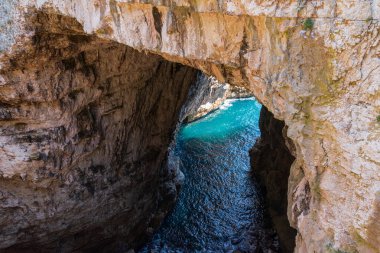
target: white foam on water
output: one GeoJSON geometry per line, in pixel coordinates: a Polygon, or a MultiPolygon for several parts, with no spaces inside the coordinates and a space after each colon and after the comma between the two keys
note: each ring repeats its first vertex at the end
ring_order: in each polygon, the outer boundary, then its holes
{"type": "Polygon", "coordinates": [[[225,110],[230,107],[231,107],[233,102],[232,99],[228,99],[226,100],[225,100],[223,104],[219,107],[219,109],[224,110],[225,110]]]}

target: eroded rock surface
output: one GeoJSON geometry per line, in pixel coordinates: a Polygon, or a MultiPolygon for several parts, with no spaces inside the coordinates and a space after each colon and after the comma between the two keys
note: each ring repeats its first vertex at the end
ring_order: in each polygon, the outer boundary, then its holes
{"type": "MultiPolygon", "coordinates": [[[[198,88],[198,92],[200,93],[202,99],[199,102],[199,106],[193,108],[193,110],[187,112],[186,122],[194,121],[214,111],[219,109],[227,99],[244,98],[253,97],[252,93],[246,89],[242,87],[232,86],[226,83],[221,83],[216,80],[213,76],[209,77],[205,75],[201,75],[198,81],[204,88],[204,90],[198,88]]],[[[194,102],[191,103],[194,104],[194,102]]]]}
{"type": "Polygon", "coordinates": [[[38,28],[29,45],[25,44],[23,50],[12,57],[2,70],[3,84],[0,88],[0,118],[1,122],[0,141],[0,248],[51,249],[57,248],[66,252],[107,245],[122,249],[137,245],[157,226],[176,198],[176,192],[168,184],[166,189],[161,187],[163,179],[172,180],[174,175],[169,175],[164,171],[168,146],[177,123],[181,107],[187,97],[190,85],[195,82],[197,70],[167,61],[158,56],[138,52],[126,46],[84,34],[79,24],[70,18],[40,13],[30,19],[38,28]]]}
{"type": "MultiPolygon", "coordinates": [[[[38,239],[56,230],[76,231],[78,224],[100,224],[103,220],[86,222],[85,213],[69,226],[57,225],[66,215],[59,211],[61,206],[79,205],[79,209],[89,204],[79,200],[70,200],[68,187],[60,188],[60,175],[71,176],[76,179],[67,183],[83,190],[89,187],[80,186],[80,176],[75,174],[78,161],[87,175],[91,170],[86,168],[124,157],[124,146],[134,163],[152,159],[151,170],[133,170],[141,180],[132,180],[132,189],[143,188],[152,180],[157,180],[153,171],[158,170],[175,124],[176,112],[182,101],[157,96],[172,92],[186,94],[186,84],[174,85],[176,71],[151,71],[175,65],[167,63],[155,67],[155,56],[127,52],[129,65],[117,63],[124,55],[109,45],[114,41],[141,50],[160,55],[170,61],[182,63],[216,76],[220,81],[247,87],[274,115],[288,126],[287,135],[294,142],[294,159],[288,181],[288,217],[292,226],[298,230],[295,252],[322,252],[338,250],[349,252],[377,252],[380,244],[379,210],[380,174],[380,124],[377,119],[380,113],[380,83],[379,26],[380,2],[375,0],[299,1],[241,1],[198,1],[176,0],[172,1],[80,0],[7,0],[0,4],[1,16],[10,17],[0,19],[2,48],[0,85],[1,117],[1,148],[0,159],[2,215],[15,224],[7,233],[2,233],[1,247],[38,239]],[[69,38],[80,30],[76,24],[64,21],[65,39],[52,41],[43,47],[29,45],[46,43],[47,39],[40,39],[34,35],[39,23],[30,19],[36,12],[69,16],[83,25],[84,31],[81,37],[69,38]],[[81,56],[53,49],[65,43],[70,51],[83,52],[84,34],[91,34],[100,43],[95,51],[81,56]],[[115,87],[118,96],[114,99],[105,97],[109,90],[94,89],[103,82],[110,82],[109,87],[115,87]],[[123,116],[113,117],[113,109],[121,104],[134,103],[127,111],[117,110],[123,116]],[[158,105],[164,114],[148,121],[143,120],[158,105]],[[124,128],[132,129],[131,140],[119,145],[124,128]],[[38,212],[31,199],[53,211],[37,216],[38,212]],[[126,115],[140,118],[145,124],[134,124],[130,121],[118,122],[126,115]],[[172,86],[162,84],[156,81],[161,75],[173,79],[172,86]],[[134,84],[139,80],[149,80],[155,84],[146,88],[134,84]],[[137,77],[123,86],[118,76],[137,77]],[[136,109],[145,104],[145,99],[157,102],[140,110],[136,109]],[[58,180],[43,179],[47,175],[58,175],[58,180]],[[145,91],[151,87],[162,87],[162,91],[145,91]],[[75,104],[68,95],[74,90],[80,90],[71,95],[77,99],[75,104]],[[146,136],[158,130],[162,130],[154,138],[146,136]],[[96,154],[98,160],[91,162],[90,154],[96,154]],[[107,120],[99,121],[99,116],[106,113],[107,120]],[[28,228],[27,233],[15,230],[21,227],[28,228]],[[307,201],[309,205],[307,213],[302,207],[307,201]],[[98,61],[96,72],[90,66],[98,61]],[[45,225],[32,226],[36,220],[45,225]],[[103,141],[105,147],[95,148],[103,141]]],[[[92,197],[90,201],[98,206],[97,213],[111,207],[92,197]]],[[[92,174],[83,178],[85,184],[89,180],[105,180],[92,174]]],[[[142,216],[151,212],[150,207],[143,205],[142,216]]],[[[109,201],[120,200],[110,194],[109,201]]],[[[129,167],[128,163],[122,163],[122,170],[129,167]]],[[[8,224],[0,221],[3,230],[8,224]]],[[[146,197],[155,195],[145,191],[146,197]]],[[[187,80],[182,73],[180,80],[187,80]]]]}

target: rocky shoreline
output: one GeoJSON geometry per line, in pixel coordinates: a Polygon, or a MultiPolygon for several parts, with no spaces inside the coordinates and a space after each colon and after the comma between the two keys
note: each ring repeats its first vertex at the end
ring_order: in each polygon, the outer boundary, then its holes
{"type": "Polygon", "coordinates": [[[189,113],[186,118],[184,122],[192,122],[197,120],[219,109],[227,99],[231,99],[246,98],[253,97],[252,93],[246,89],[242,87],[231,86],[230,84],[224,83],[220,83],[215,77],[211,76],[209,77],[205,76],[202,80],[207,88],[204,94],[203,99],[199,107],[189,113]]]}

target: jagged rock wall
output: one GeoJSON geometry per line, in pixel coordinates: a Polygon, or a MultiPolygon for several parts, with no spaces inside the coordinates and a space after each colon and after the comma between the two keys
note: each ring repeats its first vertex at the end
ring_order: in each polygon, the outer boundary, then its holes
{"type": "Polygon", "coordinates": [[[197,70],[167,61],[158,56],[142,53],[123,45],[84,34],[79,23],[70,18],[40,13],[31,15],[29,21],[38,29],[31,40],[3,66],[1,73],[4,83],[0,87],[0,246],[20,253],[22,249],[47,251],[58,250],[65,252],[95,248],[100,251],[99,245],[106,246],[108,250],[121,250],[138,244],[157,227],[176,197],[176,188],[171,186],[174,176],[165,171],[167,150],[177,123],[181,107],[187,98],[190,85],[196,81],[197,70]]]}
{"type": "Polygon", "coordinates": [[[198,90],[202,93],[201,96],[202,100],[200,102],[198,107],[194,107],[193,110],[189,111],[185,121],[188,122],[194,121],[198,119],[203,117],[211,112],[219,109],[227,99],[241,98],[245,98],[252,97],[252,93],[243,87],[233,86],[227,83],[222,83],[218,81],[215,77],[211,76],[209,77],[203,74],[202,75],[198,82],[202,82],[205,83],[201,86],[205,87],[205,90],[198,90]]]}
{"type": "Polygon", "coordinates": [[[207,77],[205,74],[199,81],[204,82],[207,89],[199,106],[192,111],[189,112],[185,120],[188,122],[194,121],[204,116],[213,111],[217,110],[223,103],[226,100],[229,93],[229,86],[223,83],[219,83],[214,77],[207,77]]]}
{"type": "MultiPolygon", "coordinates": [[[[296,159],[291,168],[288,184],[288,216],[291,225],[298,230],[296,252],[322,252],[338,250],[349,252],[378,252],[379,239],[380,149],[379,145],[380,127],[377,117],[380,113],[380,85],[379,28],[380,2],[376,0],[299,1],[294,0],[280,1],[239,0],[223,1],[210,0],[204,1],[177,0],[161,1],[103,0],[34,0],[6,0],[0,6],[8,10],[4,15],[12,15],[17,22],[8,24],[11,28],[2,30],[0,38],[6,40],[0,62],[7,62],[9,58],[17,54],[32,37],[34,24],[24,21],[36,8],[45,13],[60,13],[74,18],[82,24],[86,33],[161,55],[168,60],[182,63],[216,76],[220,81],[247,87],[278,119],[284,120],[288,127],[287,135],[294,142],[296,159]],[[305,18],[311,18],[308,22],[304,25],[305,18]]],[[[25,156],[30,156],[32,152],[17,145],[11,152],[25,150],[25,156]]],[[[37,115],[24,115],[29,119],[49,113],[42,108],[37,115]]],[[[8,164],[1,169],[6,174],[13,170],[8,164]]],[[[9,85],[0,78],[1,85],[10,90],[9,85]]],[[[14,85],[13,89],[23,91],[22,86],[14,85]]],[[[8,163],[7,158],[1,157],[1,163],[8,163]]],[[[24,155],[17,155],[14,159],[23,159],[24,155]]],[[[24,173],[25,167],[17,173],[24,173]]],[[[2,112],[7,117],[9,112],[2,112]]]]}
{"type": "Polygon", "coordinates": [[[284,122],[276,119],[273,116],[265,107],[261,108],[259,124],[261,136],[256,142],[254,146],[250,151],[251,164],[252,168],[252,173],[259,183],[265,196],[268,210],[275,228],[279,236],[281,249],[285,253],[294,251],[296,230],[290,227],[287,217],[287,211],[288,203],[287,199],[288,187],[288,183],[286,179],[289,178],[291,166],[295,159],[291,152],[295,151],[291,140],[286,137],[286,128],[284,122]]]}
{"type": "Polygon", "coordinates": [[[188,113],[186,120],[188,122],[194,121],[214,111],[219,109],[227,99],[244,98],[252,97],[254,95],[243,87],[232,86],[226,83],[220,83],[215,77],[211,76],[209,77],[203,74],[201,78],[197,81],[204,82],[204,86],[206,87],[205,94],[202,94],[202,98],[203,98],[198,107],[188,113]]]}

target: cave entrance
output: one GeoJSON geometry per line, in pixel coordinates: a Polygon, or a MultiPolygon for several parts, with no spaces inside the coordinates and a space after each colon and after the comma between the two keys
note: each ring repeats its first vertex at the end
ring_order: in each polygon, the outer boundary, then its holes
{"type": "MultiPolygon", "coordinates": [[[[199,89],[191,90],[198,73],[196,69],[166,60],[159,56],[137,51],[124,45],[85,34],[81,25],[73,19],[54,14],[36,13],[30,23],[37,26],[33,37],[21,50],[10,56],[2,71],[4,82],[0,88],[0,135],[4,144],[1,148],[7,152],[0,153],[0,162],[6,165],[1,168],[0,188],[3,199],[16,204],[11,210],[0,205],[0,249],[5,251],[29,252],[37,249],[89,252],[119,252],[140,246],[159,224],[170,209],[177,195],[171,172],[171,159],[167,160],[170,143],[178,122],[186,113],[181,114],[182,105],[186,103],[189,93],[199,94],[199,89]]],[[[248,175],[249,163],[248,150],[259,135],[257,123],[258,110],[250,117],[256,119],[255,128],[248,131],[244,128],[238,130],[250,135],[250,143],[236,139],[242,146],[233,146],[236,152],[244,146],[244,152],[231,154],[227,143],[219,143],[224,154],[210,153],[209,163],[218,158],[226,158],[225,164],[237,162],[234,158],[244,153],[244,169],[240,173],[230,174],[229,179],[239,185],[239,175],[248,174],[243,180],[249,181],[248,175]]],[[[241,204],[246,207],[260,202],[250,188],[240,193],[250,195],[229,208],[233,209],[241,204]]],[[[192,139],[183,143],[182,149],[186,150],[188,141],[192,141],[191,147],[206,148],[210,143],[203,141],[198,143],[192,139]]],[[[264,156],[276,148],[276,143],[263,139],[264,156]]],[[[224,203],[205,199],[206,213],[224,203]]],[[[226,191],[217,192],[224,186],[226,179],[222,177],[214,191],[222,197],[226,191]]],[[[247,220],[253,220],[259,214],[247,212],[240,215],[247,215],[247,220]]],[[[278,128],[266,136],[282,136],[278,128]]],[[[287,176],[278,176],[274,179],[287,183],[287,176]]],[[[257,109],[259,105],[252,100],[244,101],[257,109]]],[[[240,245],[239,237],[231,245],[240,245]]],[[[247,224],[234,224],[238,229],[247,224]]],[[[286,196],[281,195],[281,201],[286,200],[286,196]]],[[[248,223],[247,233],[252,230],[248,223]]],[[[272,188],[267,187],[267,192],[272,192],[272,188]]],[[[247,116],[249,112],[237,114],[247,116]]],[[[226,212],[230,217],[236,214],[226,212]]],[[[231,192],[237,189],[228,187],[231,192]]]]}

